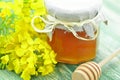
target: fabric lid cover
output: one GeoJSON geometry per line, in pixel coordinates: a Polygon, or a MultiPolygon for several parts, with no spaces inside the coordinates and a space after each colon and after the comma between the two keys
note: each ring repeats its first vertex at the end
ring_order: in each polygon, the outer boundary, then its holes
{"type": "Polygon", "coordinates": [[[49,15],[50,15],[60,20],[65,21],[70,21],[70,22],[72,21],[77,22],[88,19],[94,18],[99,12],[101,5],[102,1],[100,0],[45,0],[45,5],[47,9],[49,15]]]}

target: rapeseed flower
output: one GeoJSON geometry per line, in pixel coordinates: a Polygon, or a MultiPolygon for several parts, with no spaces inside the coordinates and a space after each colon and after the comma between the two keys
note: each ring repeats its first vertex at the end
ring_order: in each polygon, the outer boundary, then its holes
{"type": "MultiPolygon", "coordinates": [[[[2,22],[2,23],[0,22],[0,63],[4,64],[6,69],[10,71],[15,71],[15,73],[20,74],[21,78],[22,78],[25,80],[30,80],[32,75],[37,75],[35,76],[39,75],[37,74],[46,75],[54,71],[55,64],[57,64],[56,59],[55,61],[56,54],[51,48],[49,44],[47,42],[47,35],[45,34],[40,34],[35,32],[30,25],[32,17],[36,16],[37,15],[45,15],[47,14],[44,6],[43,0],[14,0],[11,2],[5,2],[1,1],[0,4],[0,19],[2,22]]],[[[45,25],[41,20],[36,19],[35,21],[35,25],[36,25],[41,29],[43,29],[45,25]]],[[[1,65],[0,67],[2,67],[1,65]]]]}

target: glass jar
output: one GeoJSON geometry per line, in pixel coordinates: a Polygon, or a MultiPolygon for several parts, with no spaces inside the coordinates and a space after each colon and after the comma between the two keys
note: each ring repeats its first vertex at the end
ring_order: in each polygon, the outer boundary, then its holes
{"type": "MultiPolygon", "coordinates": [[[[44,32],[48,34],[49,38],[48,42],[54,51],[57,53],[56,60],[59,62],[72,64],[76,64],[90,60],[94,58],[95,58],[96,54],[97,43],[98,31],[98,26],[96,29],[97,23],[96,25],[95,20],[98,16],[101,5],[101,0],[63,0],[45,0],[45,5],[48,13],[50,17],[47,18],[47,22],[46,20],[40,17],[46,24],[46,32],[45,30],[39,32],[44,32]],[[50,29],[52,30],[47,30],[50,29]],[[50,31],[52,32],[49,32],[50,31]]],[[[38,32],[40,31],[35,30],[38,32]]]]}
{"type": "MultiPolygon", "coordinates": [[[[95,58],[96,54],[96,46],[97,38],[94,40],[87,41],[78,39],[76,37],[75,38],[71,32],[66,32],[66,30],[64,30],[56,28],[54,31],[52,38],[52,41],[49,41],[49,43],[55,52],[57,53],[57,57],[56,58],[58,62],[68,63],[72,64],[76,64],[82,62],[90,60],[94,58],[95,58]]],[[[83,37],[85,37],[86,33],[84,31],[82,32],[78,32],[79,35],[83,37]]]]}

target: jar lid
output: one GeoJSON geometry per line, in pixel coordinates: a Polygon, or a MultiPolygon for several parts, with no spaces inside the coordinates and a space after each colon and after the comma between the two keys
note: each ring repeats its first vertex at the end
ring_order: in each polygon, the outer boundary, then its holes
{"type": "Polygon", "coordinates": [[[63,21],[67,21],[72,22],[72,21],[77,22],[84,20],[91,19],[95,17],[99,12],[101,5],[102,1],[100,0],[45,0],[45,4],[49,15],[50,15],[58,19],[63,21]]]}

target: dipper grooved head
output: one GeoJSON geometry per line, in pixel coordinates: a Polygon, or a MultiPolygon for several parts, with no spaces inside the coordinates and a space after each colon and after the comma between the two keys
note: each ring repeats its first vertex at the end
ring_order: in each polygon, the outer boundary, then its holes
{"type": "Polygon", "coordinates": [[[101,68],[100,67],[97,63],[93,62],[89,62],[82,64],[76,68],[77,69],[73,72],[72,76],[72,80],[98,80],[100,76],[101,72],[101,68]]]}

